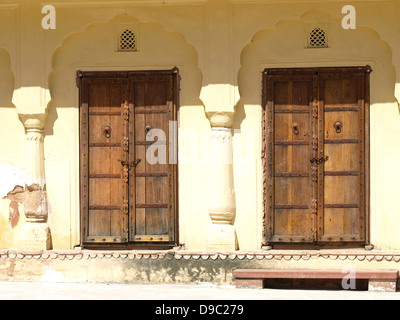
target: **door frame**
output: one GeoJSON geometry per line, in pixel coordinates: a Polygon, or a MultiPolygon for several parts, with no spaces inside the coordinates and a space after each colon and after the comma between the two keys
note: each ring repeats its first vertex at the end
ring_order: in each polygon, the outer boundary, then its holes
{"type": "MultiPolygon", "coordinates": [[[[309,247],[313,248],[322,247],[337,247],[338,245],[342,247],[362,247],[370,245],[370,167],[370,75],[372,68],[368,65],[357,67],[327,67],[293,68],[266,68],[262,73],[262,123],[261,127],[262,133],[262,144],[261,153],[263,173],[263,212],[262,247],[295,248],[300,248],[309,247]],[[365,97],[364,102],[365,113],[364,128],[365,132],[364,153],[365,179],[364,194],[365,241],[349,243],[343,242],[326,243],[317,241],[317,236],[313,244],[291,243],[274,243],[269,240],[269,236],[273,227],[273,215],[269,209],[271,201],[270,198],[272,194],[268,193],[272,188],[268,172],[271,169],[268,164],[273,155],[272,148],[272,143],[267,132],[273,132],[273,123],[271,116],[268,112],[268,103],[273,95],[267,88],[267,77],[273,75],[293,76],[298,75],[304,75],[315,76],[321,73],[347,73],[345,72],[361,73],[368,74],[364,78],[365,97]]],[[[318,99],[318,110],[320,105],[320,99],[318,99]]]]}
{"type": "MultiPolygon", "coordinates": [[[[80,207],[80,246],[92,249],[144,249],[148,250],[169,249],[179,245],[179,172],[179,160],[178,129],[176,135],[175,159],[178,161],[174,166],[173,174],[174,204],[174,240],[169,242],[161,243],[136,243],[130,242],[129,236],[126,243],[110,243],[102,244],[85,242],[89,211],[88,202],[88,177],[87,173],[89,161],[88,156],[89,149],[87,124],[88,114],[88,105],[82,102],[83,87],[82,84],[84,78],[91,79],[107,79],[111,80],[120,79],[128,81],[127,95],[129,106],[133,105],[132,99],[129,98],[130,84],[129,78],[133,76],[140,78],[147,77],[154,78],[158,76],[173,75],[173,88],[171,94],[175,111],[173,115],[173,120],[177,122],[179,128],[180,110],[180,74],[178,66],[168,70],[151,70],[129,71],[82,71],[80,70],[76,72],[76,84],[79,90],[79,155],[80,207]]],[[[130,217],[128,223],[128,228],[130,228],[130,217]]],[[[122,100],[120,104],[125,104],[122,100]]]]}

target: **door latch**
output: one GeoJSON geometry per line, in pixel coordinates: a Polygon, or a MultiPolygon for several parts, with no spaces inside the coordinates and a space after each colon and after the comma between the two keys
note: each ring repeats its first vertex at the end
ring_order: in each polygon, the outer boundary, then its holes
{"type": "Polygon", "coordinates": [[[136,168],[141,161],[141,159],[137,159],[132,162],[130,162],[130,163],[126,161],[120,160],[118,161],[120,162],[122,166],[127,166],[129,169],[133,167],[136,168]]]}
{"type": "Polygon", "coordinates": [[[326,157],[323,157],[319,159],[314,158],[310,160],[311,164],[316,163],[318,165],[320,165],[328,161],[329,160],[329,156],[324,156],[326,157]]]}

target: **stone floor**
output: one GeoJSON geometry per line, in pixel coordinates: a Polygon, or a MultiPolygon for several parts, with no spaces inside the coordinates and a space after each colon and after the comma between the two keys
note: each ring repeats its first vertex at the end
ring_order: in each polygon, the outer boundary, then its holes
{"type": "Polygon", "coordinates": [[[237,289],[232,286],[218,286],[206,283],[195,285],[168,285],[138,284],[128,284],[64,283],[29,282],[0,282],[0,300],[146,300],[175,301],[179,306],[179,300],[237,300],[241,301],[248,300],[400,300],[400,292],[392,293],[386,293],[362,291],[343,291],[293,290],[263,289],[265,290],[251,289],[237,289]]]}

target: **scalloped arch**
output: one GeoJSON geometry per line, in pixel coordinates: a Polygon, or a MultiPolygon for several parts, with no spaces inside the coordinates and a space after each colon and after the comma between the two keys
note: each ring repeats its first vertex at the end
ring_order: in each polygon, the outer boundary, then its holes
{"type": "MultiPolygon", "coordinates": [[[[260,72],[260,68],[273,67],[349,66],[372,64],[374,71],[373,75],[379,74],[386,85],[382,86],[383,90],[376,90],[374,97],[375,102],[399,102],[395,96],[396,76],[396,71],[393,61],[392,49],[388,43],[384,41],[376,30],[368,26],[358,26],[356,30],[349,31],[341,29],[341,19],[334,19],[326,12],[315,8],[299,15],[298,19],[283,19],[276,23],[273,27],[260,30],[254,34],[250,42],[243,48],[240,58],[241,65],[238,74],[240,96],[248,100],[251,95],[251,88],[260,84],[251,81],[249,73],[260,72]],[[327,49],[305,49],[304,42],[304,22],[329,22],[331,31],[331,46],[327,49]]],[[[253,94],[250,103],[259,104],[259,93],[256,98],[253,94]]],[[[254,81],[260,80],[256,76],[254,81]]]]}
{"type": "Polygon", "coordinates": [[[189,44],[184,36],[179,32],[167,30],[158,22],[142,22],[132,16],[126,14],[122,14],[114,17],[107,22],[98,22],[89,24],[84,30],[69,34],[58,48],[53,52],[51,64],[52,69],[48,77],[48,81],[52,99],[50,103],[59,106],[69,106],[73,103],[67,95],[73,96],[70,90],[66,90],[62,84],[67,73],[74,78],[74,72],[78,68],[100,71],[111,70],[150,70],[171,68],[177,66],[184,72],[190,75],[191,79],[188,83],[191,95],[183,92],[181,97],[182,103],[193,105],[201,104],[199,99],[203,75],[198,66],[198,54],[193,45],[189,44]],[[116,52],[113,40],[114,34],[114,28],[115,24],[131,24],[139,26],[141,43],[139,52],[127,53],[116,52]],[[197,96],[192,93],[197,92],[197,96]]]}

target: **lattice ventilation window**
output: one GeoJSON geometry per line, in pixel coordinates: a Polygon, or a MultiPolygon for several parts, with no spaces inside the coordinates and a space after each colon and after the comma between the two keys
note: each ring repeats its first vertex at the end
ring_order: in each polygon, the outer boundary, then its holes
{"type": "Polygon", "coordinates": [[[323,28],[317,27],[310,32],[308,39],[308,48],[327,48],[328,46],[328,37],[327,33],[323,28]]]}
{"type": "Polygon", "coordinates": [[[129,29],[125,29],[120,35],[118,45],[118,51],[137,51],[137,38],[135,32],[129,29]]]}

